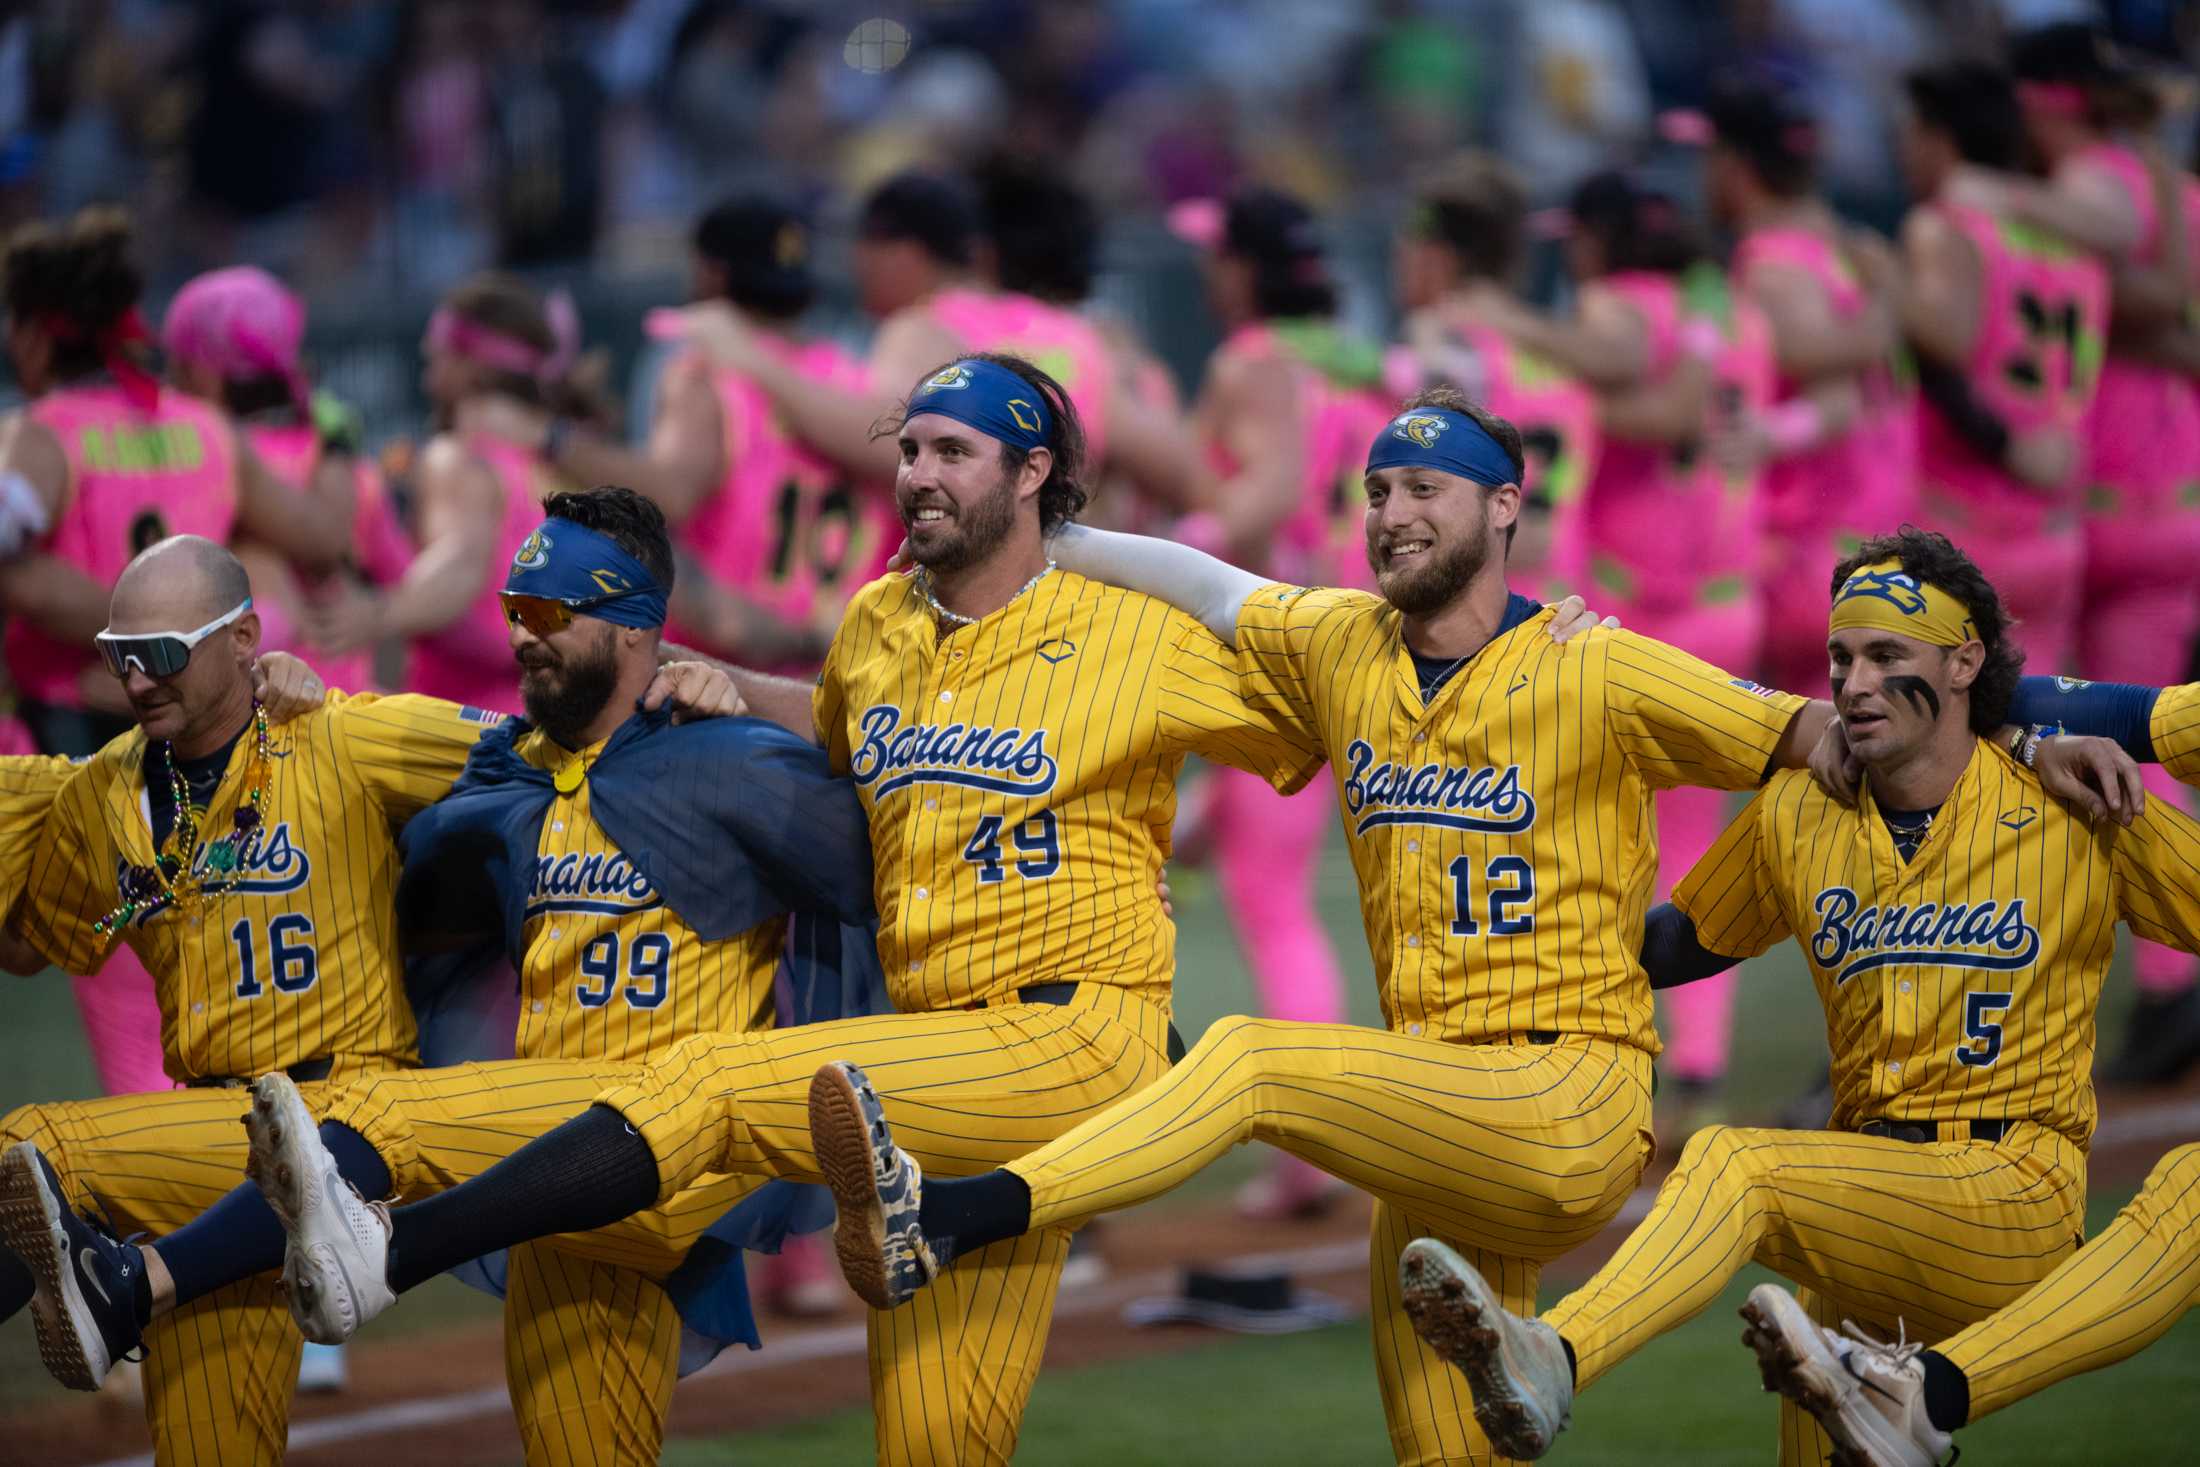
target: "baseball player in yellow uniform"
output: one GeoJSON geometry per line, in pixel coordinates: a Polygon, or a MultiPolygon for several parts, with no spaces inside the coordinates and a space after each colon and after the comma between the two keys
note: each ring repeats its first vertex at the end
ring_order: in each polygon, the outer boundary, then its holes
{"type": "MultiPolygon", "coordinates": [[[[2000,727],[2019,670],[1998,599],[1972,563],[1941,537],[1910,529],[1868,543],[1838,567],[1829,641],[1836,703],[1867,780],[1858,808],[1843,807],[1803,773],[1777,775],[1676,890],[1646,944],[1725,962],[1757,955],[1791,933],[1805,950],[1826,1012],[1837,1103],[1828,1132],[1709,1128],[1694,1135],[1645,1220],[1594,1278],[1539,1318],[1523,1318],[1469,1262],[1433,1239],[1414,1243],[1400,1264],[1417,1330],[1462,1368],[1491,1439],[1512,1456],[1540,1457],[1568,1421],[1574,1395],[1652,1338],[1699,1312],[1753,1259],[1804,1285],[1807,1302],[1768,1285],[1753,1292],[1744,1313],[1770,1382],[1829,1356],[1818,1321],[1849,1319],[1936,1340],[2014,1301],[2070,1252],[2083,1226],[2086,1147],[2093,1129],[2094,1012],[2121,918],[2143,936],[2189,948],[2200,945],[2200,908],[2186,879],[2200,855],[2200,826],[2155,803],[2128,825],[2088,824],[2045,795],[2038,779],[1985,733],[2000,727]]],[[[1812,1418],[1783,1401],[1780,1461],[1819,1464],[1830,1445],[1812,1418]]]]}
{"type": "MultiPolygon", "coordinates": [[[[102,650],[130,698],[140,727],[104,748],[56,790],[11,921],[6,964],[17,971],[95,972],[115,940],[130,942],[157,978],[167,1070],[183,1090],[17,1109],[0,1126],[12,1162],[0,1174],[0,1214],[25,1221],[55,1180],[68,1208],[102,1208],[119,1230],[163,1233],[186,1222],[227,1190],[245,1159],[239,1097],[222,1086],[276,1068],[312,1086],[414,1062],[415,1026],[401,993],[389,901],[398,869],[392,827],[447,789],[484,724],[454,706],[411,697],[339,699],[281,726],[270,726],[253,702],[249,668],[259,633],[242,567],[212,542],[180,537],[145,551],[117,583],[102,650]],[[28,1140],[52,1163],[52,1177],[25,1175],[14,1148],[28,1140]]],[[[270,1278],[240,1284],[159,1320],[147,1330],[146,1399],[158,1460],[173,1464],[273,1462],[281,1459],[299,1343],[270,1278]]],[[[100,1340],[66,1344],[67,1322],[51,1307],[64,1265],[49,1248],[26,1258],[41,1292],[33,1307],[43,1355],[74,1385],[89,1388],[112,1362],[100,1340]]]]}
{"type": "MultiPolygon", "coordinates": [[[[899,505],[922,573],[875,582],[856,597],[816,685],[745,677],[750,707],[820,740],[868,811],[882,960],[897,1013],[775,1032],[700,1036],[676,1045],[643,1076],[463,1187],[391,1213],[368,1232],[296,1220],[286,1269],[293,1291],[327,1300],[326,1317],[358,1322],[425,1271],[542,1234],[600,1226],[715,1173],[819,1179],[811,1143],[810,1080],[822,1061],[847,1054],[864,1060],[924,1164],[950,1174],[1004,1162],[1153,1080],[1169,1063],[1173,931],[1157,895],[1181,761],[1188,752],[1258,770],[1285,789],[1303,780],[1315,757],[1242,698],[1227,647],[1165,605],[1054,570],[1041,536],[1082,505],[1080,427],[1058,384],[1021,359],[983,355],[953,362],[919,382],[900,432],[899,505]]],[[[1046,1334],[1068,1233],[1053,1228],[964,1260],[925,1307],[873,1321],[870,1361],[879,1458],[888,1462],[992,1463],[1009,1457],[1046,1334]]]]}
{"type": "MultiPolygon", "coordinates": [[[[502,594],[530,722],[491,732],[450,794],[409,825],[397,905],[416,939],[490,934],[513,951],[521,998],[513,1060],[383,1073],[308,1094],[279,1072],[253,1084],[247,1184],[154,1248],[174,1279],[153,1281],[155,1308],[179,1304],[282,1266],[287,1218],[318,1210],[359,1222],[370,1210],[359,1196],[425,1198],[450,1188],[584,1106],[604,1087],[639,1075],[644,1057],[693,1035],[769,1027],[788,911],[867,922],[871,903],[867,830],[851,788],[832,779],[817,748],[755,719],[673,729],[633,706],[658,673],[657,647],[673,565],[662,513],[630,490],[605,488],[548,497],[543,524],[519,550],[502,594]]],[[[702,1232],[753,1188],[747,1179],[711,1178],[604,1232],[513,1248],[505,1271],[507,1374],[529,1463],[655,1462],[680,1356],[679,1319],[664,1284],[702,1232]]],[[[337,1332],[310,1277],[291,1281],[291,1300],[311,1339],[337,1332]]]]}
{"type": "MultiPolygon", "coordinates": [[[[0,1124],[0,1234],[37,1283],[33,1312],[44,1359],[63,1382],[88,1389],[130,1348],[148,1348],[147,1401],[159,1461],[176,1463],[280,1461],[299,1340],[262,1269],[223,1273],[221,1256],[177,1246],[176,1230],[224,1197],[247,1158],[235,1084],[279,1061],[284,1084],[322,1098],[349,1079],[412,1066],[416,1032],[396,962],[396,826],[447,791],[482,731],[501,718],[428,698],[335,697],[288,723],[267,724],[253,702],[249,666],[258,632],[241,566],[212,542],[180,538],[148,552],[118,584],[104,650],[141,722],[48,795],[51,802],[7,943],[10,967],[36,972],[48,956],[97,966],[117,936],[135,945],[159,979],[169,1069],[184,1090],[19,1109],[0,1124]],[[70,1214],[91,1203],[118,1229],[168,1235],[140,1252],[70,1214]],[[145,629],[197,625],[191,634],[145,629]]],[[[359,1124],[376,1148],[395,1151],[407,1137],[374,1117],[359,1124]]],[[[703,704],[708,679],[680,677],[680,699],[703,704]]]]}
{"type": "Polygon", "coordinates": [[[1541,1265],[1596,1233],[1628,1196],[1651,1152],[1652,1000],[1633,938],[1649,906],[1656,859],[1652,791],[1681,782],[1748,788],[1774,764],[1798,764],[1830,714],[1739,680],[1659,643],[1619,631],[1554,645],[1541,631],[1550,614],[1506,593],[1503,552],[1519,508],[1519,435],[1452,393],[1418,397],[1377,436],[1367,464],[1369,554],[1383,594],[1273,586],[1178,546],[1092,532],[1061,536],[1055,554],[1107,578],[1169,595],[1235,640],[1247,699],[1325,751],[1334,767],[1387,1029],[1236,1018],[1219,1021],[1165,1079],[996,1172],[963,1180],[923,1179],[907,1155],[925,1146],[872,1071],[882,1108],[846,1064],[820,1072],[814,1107],[818,1156],[835,1183],[843,1264],[853,1285],[877,1306],[924,1301],[949,1258],[1153,1198],[1241,1142],[1265,1140],[1376,1196],[1371,1254],[1376,1357],[1393,1447],[1400,1463],[1487,1461],[1462,1382],[1412,1334],[1398,1289],[1396,1258],[1410,1238],[1434,1232],[1479,1261],[1516,1305],[1530,1307],[1541,1265]]]}
{"type": "MultiPolygon", "coordinates": [[[[1779,1357],[1773,1381],[1814,1414],[1853,1467],[1932,1467],[1948,1455],[1954,1430],[2078,1374],[2103,1368],[2138,1353],[2166,1333],[2200,1298],[2200,1143],[2177,1147],[2158,1163],[2138,1194],[2105,1229],[2014,1303],[1926,1349],[1874,1339],[1859,1332],[1824,1332],[1824,1348],[1779,1357]]],[[[2153,693],[2148,718],[2150,752],[2173,776],[2200,785],[2200,683],[2153,693]]]]}

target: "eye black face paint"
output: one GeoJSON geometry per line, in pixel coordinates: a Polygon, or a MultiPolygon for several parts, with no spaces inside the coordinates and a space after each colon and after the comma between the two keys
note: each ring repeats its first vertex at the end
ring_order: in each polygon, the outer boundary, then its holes
{"type": "Polygon", "coordinates": [[[1928,709],[1932,719],[1937,720],[1941,712],[1941,705],[1936,692],[1923,678],[1913,675],[1891,675],[1886,680],[1887,688],[1914,706],[1921,704],[1928,709]]]}
{"type": "Polygon", "coordinates": [[[1841,698],[1847,679],[1837,676],[1830,679],[1830,689],[1833,700],[1838,703],[1841,698]]]}

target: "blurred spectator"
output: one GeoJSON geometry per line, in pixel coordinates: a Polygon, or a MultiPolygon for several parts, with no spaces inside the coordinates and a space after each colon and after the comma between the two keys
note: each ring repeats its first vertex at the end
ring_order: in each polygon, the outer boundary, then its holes
{"type": "Polygon", "coordinates": [[[604,90],[593,71],[551,24],[541,0],[491,0],[484,6],[490,55],[488,99],[491,134],[493,228],[498,263],[519,267],[576,261],[591,254],[602,221],[604,90]]]}
{"type": "Polygon", "coordinates": [[[1627,161],[1649,138],[1651,114],[1647,77],[1631,28],[1617,6],[1605,0],[1525,0],[1518,11],[1518,46],[1511,75],[1513,85],[1501,115],[1499,141],[1507,159],[1529,181],[1536,201],[1550,203],[1568,194],[1579,181],[1616,161],[1627,161]]]}

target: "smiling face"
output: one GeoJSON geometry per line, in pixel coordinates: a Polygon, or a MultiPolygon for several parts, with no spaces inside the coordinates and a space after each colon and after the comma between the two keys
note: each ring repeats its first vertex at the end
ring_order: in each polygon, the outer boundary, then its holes
{"type": "Polygon", "coordinates": [[[1368,561],[1384,598],[1410,616],[1428,616],[1448,605],[1494,559],[1502,561],[1505,528],[1517,518],[1520,497],[1516,486],[1491,487],[1427,467],[1401,465],[1370,471],[1365,480],[1367,503],[1365,526],[1368,561]]]}
{"type": "Polygon", "coordinates": [[[1036,514],[1036,495],[1052,459],[1045,449],[1033,450],[1020,470],[1008,470],[1000,441],[939,413],[924,413],[907,419],[899,436],[901,460],[896,479],[897,506],[915,562],[939,574],[960,571],[987,559],[1008,539],[1022,513],[1036,514]]]}
{"type": "Polygon", "coordinates": [[[1851,627],[1832,633],[1828,642],[1833,699],[1853,753],[1868,766],[1899,762],[1919,752],[1945,723],[1968,728],[1968,691],[1983,665],[1984,647],[1975,640],[1957,648],[1945,648],[1873,628],[1851,627]]]}

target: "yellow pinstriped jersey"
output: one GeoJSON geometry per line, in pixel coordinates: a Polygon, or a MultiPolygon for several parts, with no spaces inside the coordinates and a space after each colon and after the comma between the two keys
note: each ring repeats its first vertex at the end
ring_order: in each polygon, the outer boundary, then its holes
{"type": "Polygon", "coordinates": [[[852,776],[870,819],[882,960],[894,1005],[903,1012],[968,1006],[1033,984],[1090,980],[1126,986],[1166,1006],[1173,974],[1174,934],[1154,887],[1169,848],[1177,777],[1187,752],[1258,773],[1281,789],[1297,789],[1321,762],[1313,750],[1244,703],[1230,650],[1194,620],[1157,601],[1056,570],[1001,610],[942,638],[918,588],[907,577],[885,577],[858,593],[833,643],[814,698],[817,725],[835,770],[852,776]]]}
{"type": "Polygon", "coordinates": [[[2150,734],[2157,760],[2176,778],[2188,784],[2200,785],[2200,682],[2162,688],[2156,699],[2150,724],[2150,734]]]}
{"type": "Polygon", "coordinates": [[[1393,1030],[1453,1040],[1482,1040],[1539,1031],[1597,1036],[1657,1052],[1651,989],[1639,961],[1639,938],[1654,889],[1657,861],[1652,792],[1677,785],[1755,786],[1802,699],[1756,688],[1672,648],[1628,632],[1594,632],[1560,647],[1547,637],[1548,611],[1499,633],[1424,705],[1397,611],[1367,592],[1267,586],[1246,600],[1236,627],[1248,694],[1260,706],[1296,711],[1331,759],[1386,1020],[1393,1030]]]}
{"type": "Polygon", "coordinates": [[[24,755],[0,757],[0,831],[5,831],[5,839],[0,841],[0,916],[4,916],[22,890],[35,852],[39,849],[48,811],[57,793],[77,767],[77,762],[62,756],[24,755]]]}
{"type": "Polygon", "coordinates": [[[1729,956],[1752,957],[1792,934],[1803,948],[1825,1008],[1839,1129],[1872,1120],[2026,1119],[2051,1127],[2083,1146],[2094,1127],[2095,1010],[2121,917],[2141,936],[2189,950],[2200,948],[2200,825],[2156,800],[2125,830],[2105,821],[2093,827],[2044,793],[2035,775],[1983,740],[1910,861],[1903,862],[1867,787],[1856,810],[1835,803],[1802,771],[1779,774],[1677,887],[1672,900],[1693,920],[1702,946],[1729,956]]]}
{"type": "MultiPolygon", "coordinates": [[[[404,997],[395,928],[396,826],[447,791],[486,725],[479,713],[423,696],[336,695],[324,707],[271,728],[272,787],[262,828],[242,842],[240,885],[193,913],[158,911],[131,924],[123,935],[155,977],[166,1069],[179,1082],[205,1076],[251,1076],[323,1057],[364,1064],[410,1062],[417,1044],[413,1017],[404,997]]],[[[110,743],[75,773],[57,795],[16,918],[23,936],[56,965],[77,974],[97,970],[111,944],[92,925],[119,903],[122,866],[150,864],[155,856],[145,780],[148,742],[136,729],[110,743]]],[[[201,821],[207,842],[230,829],[253,757],[250,729],[238,743],[201,821]]]]}
{"type": "MultiPolygon", "coordinates": [[[[515,1057],[639,1061],[650,1053],[699,1032],[742,1032],[771,1026],[773,983],[785,935],[785,920],[774,920],[719,942],[705,942],[670,908],[642,872],[628,860],[590,813],[590,786],[584,778],[571,792],[559,791],[544,818],[525,914],[520,1016],[515,1041],[515,1057]]],[[[576,759],[592,764],[603,743],[571,755],[538,729],[519,738],[515,752],[537,767],[555,771],[576,759]]]]}

